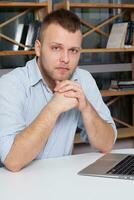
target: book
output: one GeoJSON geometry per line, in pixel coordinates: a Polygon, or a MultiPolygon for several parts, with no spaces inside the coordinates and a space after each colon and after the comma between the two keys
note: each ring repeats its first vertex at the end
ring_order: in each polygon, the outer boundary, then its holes
{"type": "Polygon", "coordinates": [[[110,89],[121,90],[129,90],[134,89],[134,81],[132,80],[126,81],[112,80],[111,81],[110,89]]]}
{"type": "MultiPolygon", "coordinates": [[[[21,40],[23,32],[24,24],[18,24],[16,27],[15,35],[14,40],[19,43],[21,42],[21,40]]],[[[19,50],[19,45],[15,44],[13,46],[13,50],[19,50]]]]}
{"type": "Polygon", "coordinates": [[[128,81],[118,81],[118,85],[134,85],[134,80],[130,80],[128,81]]]}
{"type": "Polygon", "coordinates": [[[110,34],[108,40],[106,48],[122,48],[124,47],[126,34],[127,32],[128,22],[122,22],[120,23],[114,23],[112,26],[110,34]]]}
{"type": "Polygon", "coordinates": [[[133,41],[134,25],[134,22],[133,21],[129,21],[128,24],[127,31],[125,39],[125,46],[129,46],[129,44],[131,48],[133,41]]]}
{"type": "Polygon", "coordinates": [[[25,43],[27,35],[28,29],[28,25],[26,24],[25,23],[23,28],[21,40],[20,42],[24,45],[24,47],[20,46],[19,45],[19,50],[24,50],[25,49],[25,43]]]}
{"type": "Polygon", "coordinates": [[[34,44],[36,39],[38,36],[39,29],[41,25],[41,22],[37,20],[34,22],[29,24],[27,33],[25,43],[25,47],[26,45],[25,50],[33,49],[34,48],[34,44]]]}

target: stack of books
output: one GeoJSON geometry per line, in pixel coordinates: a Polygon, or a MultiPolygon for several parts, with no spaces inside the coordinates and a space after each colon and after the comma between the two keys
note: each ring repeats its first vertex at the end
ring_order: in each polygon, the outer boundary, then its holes
{"type": "Polygon", "coordinates": [[[111,80],[111,84],[109,89],[116,90],[133,90],[134,88],[134,80],[123,81],[115,80],[111,80]]]}

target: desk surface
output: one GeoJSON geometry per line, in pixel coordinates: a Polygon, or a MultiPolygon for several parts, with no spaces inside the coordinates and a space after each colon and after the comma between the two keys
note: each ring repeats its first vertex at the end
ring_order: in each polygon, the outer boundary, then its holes
{"type": "MultiPolygon", "coordinates": [[[[98,153],[88,153],[79,155],[69,156],[58,158],[35,161],[30,165],[21,171],[14,173],[10,172],[3,168],[0,169],[0,199],[3,200],[65,200],[94,200],[103,199],[114,200],[118,199],[125,200],[129,199],[130,200],[134,198],[134,181],[128,180],[111,179],[77,175],[77,172],[91,163],[104,154],[98,153]]],[[[115,152],[131,153],[134,154],[134,149],[128,149],[126,150],[119,150],[115,152]]]]}

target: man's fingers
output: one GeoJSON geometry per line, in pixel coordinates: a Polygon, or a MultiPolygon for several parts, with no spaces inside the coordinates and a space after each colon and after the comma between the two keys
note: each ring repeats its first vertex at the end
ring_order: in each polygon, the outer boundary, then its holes
{"type": "Polygon", "coordinates": [[[69,92],[65,92],[64,95],[65,96],[70,98],[74,98],[79,99],[82,97],[81,92],[67,91],[69,92]]]}
{"type": "Polygon", "coordinates": [[[74,85],[68,85],[64,87],[59,89],[58,91],[60,92],[64,92],[71,91],[71,90],[75,92],[80,91],[80,88],[78,86],[74,85]]]}
{"type": "Polygon", "coordinates": [[[54,89],[54,91],[63,92],[69,91],[70,90],[74,90],[75,91],[80,90],[80,86],[79,83],[70,81],[66,81],[63,83],[64,82],[60,82],[59,85],[58,83],[54,89]]]}

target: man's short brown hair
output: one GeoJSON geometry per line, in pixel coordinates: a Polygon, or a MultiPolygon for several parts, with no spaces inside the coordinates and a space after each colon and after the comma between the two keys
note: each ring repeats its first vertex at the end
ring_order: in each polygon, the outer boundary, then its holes
{"type": "Polygon", "coordinates": [[[45,16],[45,17],[42,23],[39,33],[39,39],[41,39],[44,31],[45,31],[50,24],[57,24],[59,25],[70,32],[74,33],[75,32],[78,30],[81,30],[81,25],[80,20],[78,16],[72,12],[65,9],[59,9],[57,10],[56,10],[45,16]]]}

